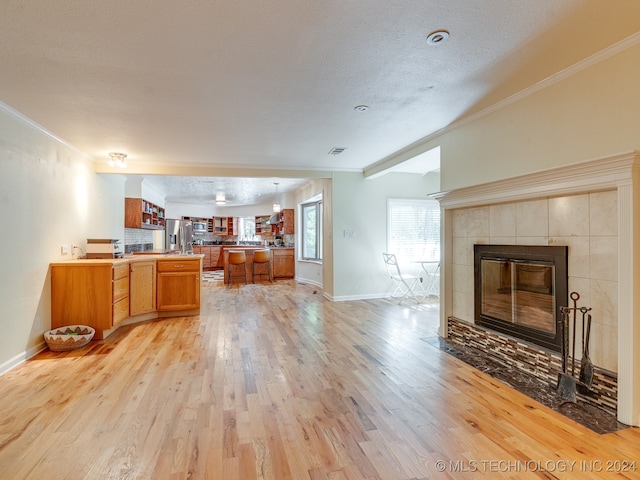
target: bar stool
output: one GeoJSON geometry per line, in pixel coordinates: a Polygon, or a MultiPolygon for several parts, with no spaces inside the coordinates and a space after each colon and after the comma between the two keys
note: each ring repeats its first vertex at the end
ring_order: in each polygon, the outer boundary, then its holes
{"type": "Polygon", "coordinates": [[[247,283],[246,266],[246,256],[244,250],[229,250],[228,257],[228,265],[227,278],[229,286],[232,278],[244,278],[244,282],[247,283]],[[242,265],[242,275],[236,275],[232,276],[232,270],[237,268],[242,265]]]}
{"type": "Polygon", "coordinates": [[[253,283],[255,283],[256,275],[268,275],[270,283],[273,279],[272,277],[271,258],[271,252],[267,248],[262,250],[255,250],[253,256],[252,272],[253,276],[253,283]],[[262,266],[266,265],[267,269],[267,273],[256,273],[256,265],[262,266]]]}

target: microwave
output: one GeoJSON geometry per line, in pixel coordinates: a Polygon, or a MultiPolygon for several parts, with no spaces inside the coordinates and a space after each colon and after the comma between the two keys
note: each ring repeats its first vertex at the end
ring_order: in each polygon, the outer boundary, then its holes
{"type": "Polygon", "coordinates": [[[194,234],[204,234],[208,233],[208,223],[206,222],[193,222],[192,226],[192,230],[194,234]]]}

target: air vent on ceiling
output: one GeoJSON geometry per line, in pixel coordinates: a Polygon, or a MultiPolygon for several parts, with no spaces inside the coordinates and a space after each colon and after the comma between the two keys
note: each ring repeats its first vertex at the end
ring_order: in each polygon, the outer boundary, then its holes
{"type": "Polygon", "coordinates": [[[347,148],[345,147],[333,147],[329,152],[330,155],[338,155],[344,152],[347,148]]]}

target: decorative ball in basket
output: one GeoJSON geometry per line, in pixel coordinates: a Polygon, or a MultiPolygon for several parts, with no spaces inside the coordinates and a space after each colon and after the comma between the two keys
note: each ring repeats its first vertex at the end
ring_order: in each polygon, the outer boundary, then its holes
{"type": "Polygon", "coordinates": [[[58,352],[73,350],[80,348],[88,344],[94,336],[95,331],[92,327],[83,325],[72,325],[50,330],[44,333],[45,340],[50,350],[58,352]]]}

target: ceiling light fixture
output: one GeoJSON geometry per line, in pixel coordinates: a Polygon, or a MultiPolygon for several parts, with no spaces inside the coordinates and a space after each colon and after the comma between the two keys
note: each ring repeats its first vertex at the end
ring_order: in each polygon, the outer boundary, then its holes
{"type": "Polygon", "coordinates": [[[354,107],[354,110],[360,112],[364,112],[368,110],[369,110],[369,106],[365,105],[359,105],[354,107]]]}
{"type": "Polygon", "coordinates": [[[437,30],[427,35],[427,45],[439,45],[447,41],[449,37],[449,32],[445,30],[437,30]]]}
{"type": "Polygon", "coordinates": [[[273,212],[276,213],[281,211],[281,206],[278,201],[278,187],[279,183],[275,182],[274,183],[274,184],[276,188],[276,198],[274,203],[273,204],[273,212]]]}
{"type": "Polygon", "coordinates": [[[113,167],[117,166],[118,167],[122,168],[126,168],[126,164],[124,160],[127,156],[127,154],[123,153],[111,152],[110,154],[109,152],[110,159],[108,162],[109,165],[113,167]]]}
{"type": "Polygon", "coordinates": [[[222,205],[226,204],[226,200],[225,193],[223,192],[217,192],[216,195],[215,203],[218,205],[222,205]]]}

